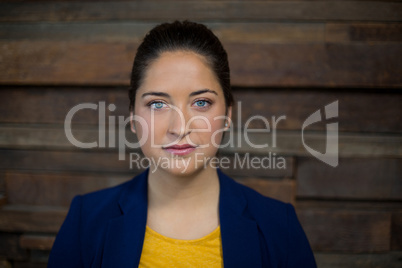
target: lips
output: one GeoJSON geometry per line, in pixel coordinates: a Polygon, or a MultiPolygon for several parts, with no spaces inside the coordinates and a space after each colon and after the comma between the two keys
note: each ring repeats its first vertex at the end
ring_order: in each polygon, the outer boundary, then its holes
{"type": "Polygon", "coordinates": [[[185,144],[181,145],[178,144],[167,147],[164,147],[163,149],[172,154],[176,155],[181,156],[189,154],[194,151],[196,147],[188,144],[185,144]]]}

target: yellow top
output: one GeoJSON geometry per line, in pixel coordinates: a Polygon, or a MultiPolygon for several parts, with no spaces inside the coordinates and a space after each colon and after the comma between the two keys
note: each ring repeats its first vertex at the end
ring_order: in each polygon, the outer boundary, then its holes
{"type": "Polygon", "coordinates": [[[139,266],[140,268],[151,267],[205,267],[223,267],[222,249],[221,245],[220,228],[219,226],[211,233],[201,238],[192,240],[185,240],[169,238],[158,233],[147,226],[146,227],[145,237],[139,266]]]}

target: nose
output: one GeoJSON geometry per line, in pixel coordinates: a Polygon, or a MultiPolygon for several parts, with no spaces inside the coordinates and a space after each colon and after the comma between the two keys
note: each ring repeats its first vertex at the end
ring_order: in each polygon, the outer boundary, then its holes
{"type": "Polygon", "coordinates": [[[171,110],[170,111],[169,125],[168,132],[169,134],[174,136],[177,140],[180,140],[189,134],[191,131],[189,128],[188,124],[190,116],[185,110],[186,109],[180,109],[179,107],[173,106],[171,110]]]}

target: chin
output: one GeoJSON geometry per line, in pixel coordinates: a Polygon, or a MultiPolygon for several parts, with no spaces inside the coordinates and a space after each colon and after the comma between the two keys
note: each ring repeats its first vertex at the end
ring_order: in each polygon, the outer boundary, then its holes
{"type": "MultiPolygon", "coordinates": [[[[168,162],[160,163],[159,164],[155,170],[155,167],[151,168],[151,172],[153,172],[157,170],[160,171],[165,172],[178,177],[187,177],[195,174],[203,170],[204,170],[204,163],[198,163],[198,166],[194,160],[194,157],[179,157],[177,158],[170,158],[168,162]]],[[[165,158],[163,159],[167,159],[169,158],[165,158]]]]}

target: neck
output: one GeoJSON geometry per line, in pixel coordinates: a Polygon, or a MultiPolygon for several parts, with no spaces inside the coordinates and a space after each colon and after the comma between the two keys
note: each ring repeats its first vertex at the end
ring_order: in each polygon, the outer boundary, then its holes
{"type": "Polygon", "coordinates": [[[218,203],[219,193],[219,180],[217,172],[215,168],[210,167],[188,175],[176,175],[159,168],[154,172],[149,172],[148,177],[148,198],[149,206],[166,206],[170,205],[190,208],[195,206],[206,205],[210,202],[218,203]]]}

